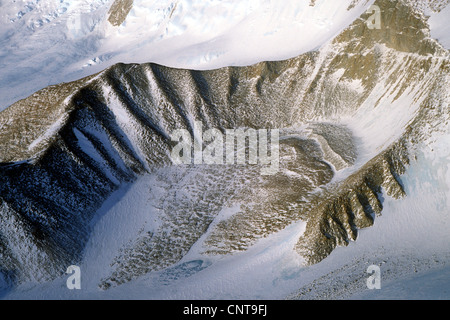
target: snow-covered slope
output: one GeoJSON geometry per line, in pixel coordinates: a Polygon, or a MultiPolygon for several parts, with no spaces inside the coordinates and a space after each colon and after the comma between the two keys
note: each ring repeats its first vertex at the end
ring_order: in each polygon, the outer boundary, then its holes
{"type": "MultiPolygon", "coordinates": [[[[117,26],[110,23],[112,0],[74,1],[5,0],[0,3],[0,88],[0,110],[46,86],[74,80],[101,71],[118,62],[140,63],[153,62],[174,67],[209,69],[232,65],[247,65],[261,61],[286,59],[316,48],[337,34],[363,12],[372,1],[359,1],[348,9],[353,0],[332,1],[320,0],[310,7],[310,1],[283,1],[282,5],[277,1],[266,0],[262,1],[251,0],[201,1],[184,0],[172,1],[135,0],[124,22],[117,26]]],[[[120,5],[128,1],[117,1],[120,5]]]]}
{"type": "MultiPolygon", "coordinates": [[[[380,264],[387,296],[400,284],[410,286],[414,273],[423,273],[424,279],[439,279],[436,272],[448,270],[450,253],[447,221],[449,210],[449,52],[431,37],[438,34],[445,7],[440,1],[424,7],[413,1],[376,0],[382,12],[382,28],[373,31],[366,25],[368,1],[347,1],[343,8],[332,1],[291,2],[280,8],[278,2],[242,2],[244,7],[232,7],[230,2],[174,2],[158,11],[156,2],[138,1],[116,1],[109,12],[111,3],[96,2],[88,9],[79,3],[72,8],[102,19],[81,20],[93,28],[75,28],[68,39],[92,40],[99,49],[83,70],[90,73],[118,60],[165,59],[168,64],[208,70],[198,71],[171,68],[153,64],[117,64],[94,75],[75,82],[48,87],[0,112],[0,213],[3,223],[0,230],[1,283],[7,298],[321,298],[383,297],[383,293],[366,292],[367,265],[380,264]],[[173,166],[170,159],[170,133],[177,128],[193,131],[193,120],[201,120],[205,128],[278,128],[281,135],[280,173],[264,178],[256,166],[173,166]],[[81,266],[84,290],[72,292],[65,288],[65,267],[72,262],[81,266]],[[267,59],[278,60],[294,55],[290,59],[241,67],[210,68],[226,65],[239,65],[267,59]],[[154,29],[142,29],[148,16],[158,21],[154,29]],[[437,29],[429,30],[425,13],[433,13],[431,20],[437,29]],[[305,32],[295,41],[293,24],[305,32]],[[216,15],[227,17],[223,23],[208,19],[216,15]],[[240,43],[252,34],[244,47],[240,43]]],[[[36,1],[27,13],[56,9],[36,1]]],[[[80,65],[73,58],[62,70],[78,73],[80,65]]],[[[439,284],[433,293],[446,297],[439,284]]]]}

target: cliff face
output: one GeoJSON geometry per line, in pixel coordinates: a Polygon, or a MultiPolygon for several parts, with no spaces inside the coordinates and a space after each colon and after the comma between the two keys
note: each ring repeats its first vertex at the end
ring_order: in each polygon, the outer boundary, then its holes
{"type": "Polygon", "coordinates": [[[160,224],[153,232],[144,232],[132,243],[123,248],[114,261],[115,269],[100,285],[104,288],[123,283],[154,270],[160,270],[178,261],[201,239],[205,254],[227,254],[246,249],[258,239],[280,230],[300,219],[307,221],[306,231],[295,248],[310,263],[318,263],[337,246],[346,245],[357,237],[358,229],[371,226],[383,207],[381,191],[395,198],[406,196],[400,178],[413,155],[414,145],[423,141],[432,132],[447,124],[449,117],[448,103],[449,65],[448,52],[429,37],[425,18],[402,1],[376,0],[382,12],[382,29],[369,30],[363,16],[323,48],[285,61],[264,62],[246,67],[230,67],[207,71],[181,70],[153,64],[119,64],[91,77],[41,90],[0,113],[0,217],[0,270],[19,281],[35,278],[45,280],[64,272],[67,265],[78,262],[89,237],[92,221],[98,209],[114,191],[144,175],[154,175],[165,191],[155,204],[160,211],[160,224]],[[280,167],[277,175],[261,176],[259,165],[174,165],[170,156],[173,145],[171,134],[177,129],[185,129],[193,135],[194,121],[200,121],[205,129],[216,128],[222,132],[229,128],[280,129],[280,167]],[[360,132],[352,127],[352,120],[368,124],[385,124],[388,131],[382,138],[363,135],[371,149],[367,158],[361,155],[360,132]],[[217,220],[221,210],[237,205],[240,207],[232,216],[217,220]]]}

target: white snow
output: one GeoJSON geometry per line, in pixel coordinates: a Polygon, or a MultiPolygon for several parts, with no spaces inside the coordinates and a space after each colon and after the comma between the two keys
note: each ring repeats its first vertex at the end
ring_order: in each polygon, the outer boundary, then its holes
{"type": "Polygon", "coordinates": [[[33,141],[32,141],[28,147],[28,150],[31,150],[38,146],[41,143],[55,135],[58,131],[64,124],[66,120],[67,116],[68,115],[64,115],[61,117],[52,124],[43,134],[33,141]]]}
{"type": "MultiPolygon", "coordinates": [[[[283,298],[312,283],[319,297],[369,299],[449,298],[450,226],[450,130],[443,134],[438,134],[419,149],[417,160],[413,161],[402,178],[406,189],[407,197],[401,200],[393,200],[383,193],[383,214],[376,218],[374,226],[360,231],[357,241],[344,248],[338,248],[322,262],[305,268],[302,258],[292,248],[305,229],[305,223],[300,221],[275,234],[261,240],[246,252],[219,258],[202,255],[198,243],[180,263],[199,263],[199,271],[168,283],[161,282],[161,273],[152,273],[122,286],[105,291],[98,290],[98,282],[111,271],[110,263],[121,247],[143,230],[150,231],[157,228],[159,221],[151,200],[159,194],[148,195],[149,186],[157,191],[157,182],[150,176],[142,177],[135,185],[122,187],[102,208],[82,264],[82,290],[68,290],[65,285],[66,276],[49,283],[24,285],[4,294],[5,299],[137,298],[154,299],[274,299],[283,298]],[[382,290],[368,290],[365,286],[367,265],[380,264],[382,290]],[[329,289],[339,285],[341,289],[333,295],[329,289]]],[[[43,86],[96,72],[115,62],[155,62],[172,66],[205,69],[228,65],[241,65],[269,59],[284,59],[321,46],[362,13],[373,1],[346,11],[349,1],[318,0],[315,7],[309,7],[309,1],[279,1],[231,0],[203,2],[197,1],[154,1],[138,0],[124,24],[116,28],[107,25],[104,16],[111,1],[63,1],[56,3],[37,1],[1,1],[0,6],[0,64],[1,68],[0,110],[17,99],[43,86]],[[83,14],[83,20],[74,19],[78,14],[83,14]]],[[[359,163],[365,162],[397,138],[414,115],[420,101],[414,101],[413,92],[392,103],[394,92],[375,108],[369,98],[353,117],[344,120],[362,142],[359,163]]],[[[432,34],[448,48],[449,42],[446,21],[450,11],[448,7],[430,18],[432,34]]],[[[232,214],[236,208],[226,208],[217,218],[216,222],[232,214]]],[[[372,94],[384,89],[381,82],[372,94]]],[[[122,110],[115,110],[116,116],[120,117],[122,110]]],[[[351,84],[359,91],[359,83],[351,84]]]]}
{"type": "MultiPolygon", "coordinates": [[[[413,161],[402,178],[406,189],[407,197],[401,200],[395,200],[383,194],[384,209],[381,216],[376,218],[374,226],[360,231],[357,241],[350,243],[348,247],[340,247],[319,264],[306,267],[302,258],[294,252],[293,247],[305,229],[305,223],[300,221],[279,232],[259,241],[247,251],[224,257],[207,256],[203,254],[200,240],[177,265],[191,264],[199,269],[189,274],[167,282],[162,281],[164,273],[154,272],[116,288],[101,292],[96,285],[111,271],[110,263],[123,245],[132,240],[141,232],[155,230],[158,225],[157,209],[151,203],[160,195],[148,193],[148,189],[157,190],[158,181],[151,176],[143,176],[136,184],[120,189],[102,208],[82,264],[82,290],[75,292],[65,287],[66,276],[51,283],[19,287],[6,295],[4,299],[71,299],[76,298],[103,299],[282,299],[294,293],[301,287],[313,283],[312,292],[336,299],[449,299],[450,235],[448,231],[450,227],[450,129],[444,134],[436,135],[430,139],[428,146],[418,153],[417,160],[413,161]],[[381,290],[370,290],[366,287],[367,267],[372,264],[379,265],[381,270],[381,290]],[[333,287],[338,288],[334,295],[329,293],[333,287]]],[[[237,208],[227,208],[217,217],[217,221],[234,213],[237,208]]]]}
{"type": "Polygon", "coordinates": [[[450,6],[446,6],[441,12],[437,13],[431,14],[429,21],[430,26],[431,30],[431,34],[432,38],[437,39],[446,49],[450,49],[450,26],[448,22],[448,18],[450,14],[450,6]]]}
{"type": "Polygon", "coordinates": [[[347,12],[347,8],[351,1],[317,1],[315,6],[310,6],[308,1],[285,1],[281,4],[277,1],[258,1],[254,0],[236,1],[232,0],[203,2],[190,0],[177,1],[176,3],[164,1],[157,4],[153,1],[137,0],[124,25],[117,28],[108,26],[103,46],[115,55],[121,61],[145,62],[152,61],[175,67],[208,69],[231,65],[246,65],[265,60],[278,60],[290,57],[315,49],[337,34],[367,8],[360,5],[347,12]]]}
{"type": "MultiPolygon", "coordinates": [[[[158,219],[151,204],[151,197],[144,192],[158,183],[149,176],[141,178],[135,185],[120,190],[110,199],[122,199],[116,203],[106,203],[101,211],[105,213],[95,225],[95,229],[82,266],[82,290],[75,292],[64,287],[67,276],[42,285],[20,287],[7,294],[4,298],[59,299],[85,298],[92,299],[116,298],[127,299],[282,299],[313,282],[318,293],[330,294],[329,288],[347,285],[348,289],[326,297],[353,299],[450,299],[449,287],[450,235],[449,231],[450,211],[450,131],[440,136],[429,146],[434,150],[420,153],[416,161],[411,164],[403,178],[408,196],[402,200],[395,200],[384,195],[384,209],[381,216],[376,218],[374,226],[360,231],[358,239],[347,247],[338,248],[320,264],[305,267],[302,258],[292,250],[299,236],[304,232],[305,224],[300,222],[291,225],[284,230],[261,240],[247,251],[233,255],[219,258],[202,255],[200,247],[194,246],[180,263],[200,263],[201,269],[192,274],[167,283],[161,283],[161,273],[154,273],[107,291],[98,291],[97,284],[111,270],[109,263],[122,245],[136,236],[142,228],[153,228],[158,219]],[[372,264],[381,265],[381,290],[370,290],[366,287],[367,267],[372,264]]],[[[223,215],[232,214],[233,208],[229,208],[223,215]]]]}
{"type": "Polygon", "coordinates": [[[271,0],[219,0],[205,1],[183,0],[175,1],[135,0],[133,8],[122,26],[114,27],[107,21],[107,13],[113,0],[75,1],[71,0],[51,1],[27,0],[7,0],[0,3],[0,97],[0,110],[48,85],[74,80],[100,71],[117,62],[153,62],[174,67],[198,69],[209,69],[232,65],[246,65],[265,60],[279,60],[292,57],[317,48],[337,34],[363,12],[374,0],[364,1],[348,11],[351,0],[334,1],[326,0],[317,0],[315,6],[309,6],[309,1],[286,0],[282,2],[271,0]]]}
{"type": "Polygon", "coordinates": [[[98,151],[92,143],[82,132],[75,128],[74,133],[78,140],[78,142],[82,150],[97,163],[101,164],[103,171],[109,180],[116,184],[119,184],[119,182],[110,171],[108,168],[107,162],[106,161],[103,157],[98,151]]]}

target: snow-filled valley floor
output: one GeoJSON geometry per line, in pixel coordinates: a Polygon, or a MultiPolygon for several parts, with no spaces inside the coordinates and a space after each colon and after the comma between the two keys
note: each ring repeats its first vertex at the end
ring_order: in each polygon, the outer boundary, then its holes
{"type": "Polygon", "coordinates": [[[359,238],[348,246],[335,249],[330,256],[317,265],[304,266],[302,258],[292,249],[306,225],[302,222],[295,223],[280,232],[261,240],[247,251],[219,258],[202,254],[197,245],[176,265],[160,272],[155,272],[118,287],[103,291],[98,288],[98,283],[110,270],[110,262],[121,246],[131,240],[145,226],[155,225],[156,216],[153,211],[152,200],[147,191],[157,183],[152,176],[144,176],[135,185],[119,190],[102,208],[80,268],[82,272],[82,290],[68,290],[66,286],[67,275],[46,284],[27,284],[3,293],[3,299],[222,299],[450,299],[450,270],[449,231],[450,207],[450,148],[449,143],[450,131],[421,150],[402,178],[406,188],[407,197],[401,200],[395,200],[384,195],[384,209],[381,216],[376,218],[374,226],[360,231],[359,238]],[[366,283],[368,277],[367,268],[371,265],[379,265],[381,272],[381,289],[368,290],[366,283]]]}

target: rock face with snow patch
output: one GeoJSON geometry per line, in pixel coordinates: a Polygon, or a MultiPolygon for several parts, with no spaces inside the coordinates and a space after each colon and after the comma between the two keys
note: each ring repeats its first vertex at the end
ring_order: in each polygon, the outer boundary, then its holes
{"type": "Polygon", "coordinates": [[[133,0],[116,0],[112,5],[109,11],[109,15],[108,20],[113,26],[118,26],[122,24],[125,20],[133,5],[133,0]]]}
{"type": "Polygon", "coordinates": [[[111,274],[98,284],[103,288],[119,285],[150,272],[166,268],[181,260],[193,245],[201,242],[205,254],[229,254],[246,249],[259,239],[278,231],[299,219],[307,221],[307,229],[295,248],[310,263],[318,263],[335,248],[356,239],[358,230],[370,226],[382,209],[381,190],[396,198],[405,196],[400,176],[413,155],[414,144],[449,120],[449,54],[438,43],[430,39],[423,16],[401,1],[376,1],[383,13],[383,29],[371,31],[365,23],[366,14],[321,49],[284,61],[264,62],[245,67],[229,67],[206,71],[176,69],[154,64],[118,64],[94,76],[41,90],[0,113],[0,214],[2,222],[0,230],[0,271],[18,281],[33,279],[46,280],[64,272],[67,265],[80,261],[91,230],[91,223],[101,205],[122,185],[134,182],[140,175],[155,175],[164,192],[154,203],[160,213],[160,224],[151,232],[143,232],[116,256],[111,274]],[[280,167],[277,175],[261,176],[259,165],[174,165],[170,154],[174,144],[170,135],[177,129],[185,129],[193,135],[193,121],[200,121],[205,129],[280,129],[280,167]],[[231,216],[219,219],[221,210],[238,205],[239,209],[231,216]]]}

